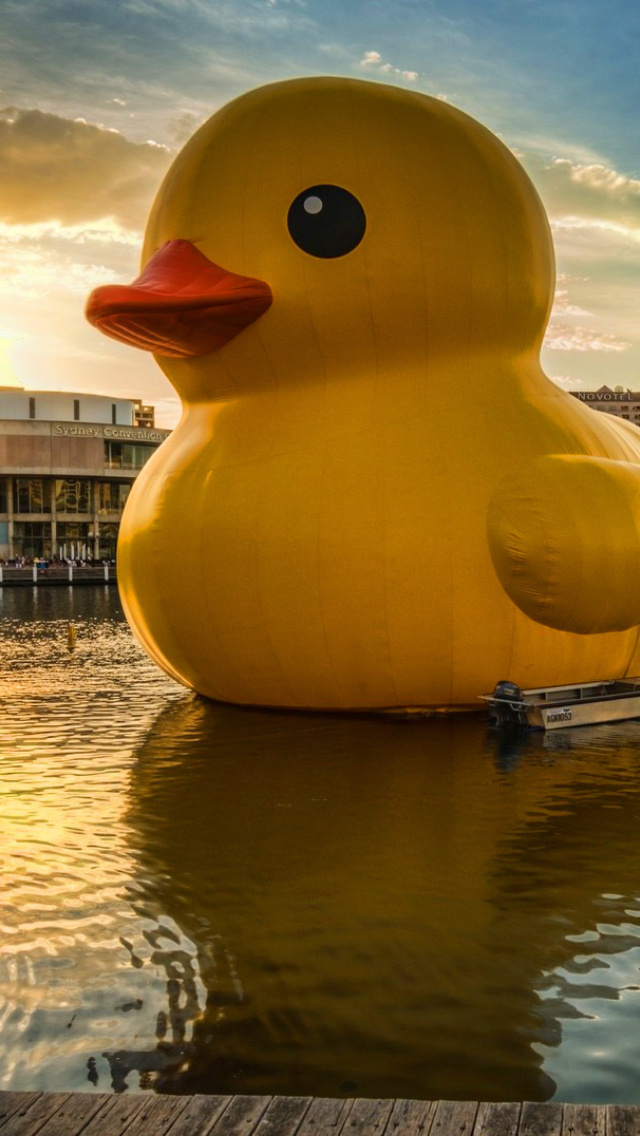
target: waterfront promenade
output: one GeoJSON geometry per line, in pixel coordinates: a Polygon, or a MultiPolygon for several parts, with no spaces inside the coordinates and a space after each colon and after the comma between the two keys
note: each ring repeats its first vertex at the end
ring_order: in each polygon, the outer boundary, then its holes
{"type": "Polygon", "coordinates": [[[348,1099],[270,1096],[175,1096],[146,1093],[116,1095],[97,1093],[31,1093],[0,1093],[0,1136],[210,1136],[406,1136],[600,1136],[635,1136],[640,1130],[640,1106],[539,1103],[348,1099]]]}
{"type": "Polygon", "coordinates": [[[81,566],[63,565],[41,569],[33,565],[18,568],[11,566],[0,566],[0,587],[21,586],[25,587],[34,586],[105,585],[118,583],[115,565],[102,564],[95,566],[81,566]]]}

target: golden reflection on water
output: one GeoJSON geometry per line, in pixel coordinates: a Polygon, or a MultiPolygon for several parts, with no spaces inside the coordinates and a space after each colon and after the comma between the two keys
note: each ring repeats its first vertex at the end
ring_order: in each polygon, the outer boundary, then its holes
{"type": "Polygon", "coordinates": [[[112,590],[40,591],[40,596],[5,592],[0,659],[2,718],[3,851],[0,946],[0,1062],[3,1088],[149,1088],[172,1092],[266,1092],[377,1096],[640,1101],[636,1072],[640,1055],[640,885],[638,847],[640,723],[503,740],[477,720],[414,722],[260,712],[207,704],[172,684],[141,655],[125,625],[112,590]],[[67,619],[79,626],[76,652],[67,649],[67,619]]]}

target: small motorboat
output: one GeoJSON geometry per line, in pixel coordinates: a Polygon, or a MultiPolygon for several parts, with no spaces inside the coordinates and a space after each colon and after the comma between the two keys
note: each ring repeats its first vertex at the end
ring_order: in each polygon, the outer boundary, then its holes
{"type": "Polygon", "coordinates": [[[491,694],[480,696],[487,705],[492,719],[498,727],[518,726],[527,728],[549,730],[640,718],[640,677],[522,690],[511,681],[499,681],[491,694]]]}

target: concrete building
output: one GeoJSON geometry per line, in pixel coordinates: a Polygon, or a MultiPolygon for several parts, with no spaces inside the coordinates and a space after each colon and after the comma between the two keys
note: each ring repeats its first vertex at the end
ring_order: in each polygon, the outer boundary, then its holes
{"type": "Polygon", "coordinates": [[[67,557],[107,560],[114,559],[120,519],[131,485],[141,468],[170,432],[153,426],[153,408],[132,399],[120,399],[107,396],[28,390],[0,387],[0,558],[67,557]]]}
{"type": "Polygon", "coordinates": [[[573,391],[569,392],[576,398],[598,411],[613,414],[640,426],[640,393],[618,387],[612,390],[606,385],[595,391],[573,391]]]}

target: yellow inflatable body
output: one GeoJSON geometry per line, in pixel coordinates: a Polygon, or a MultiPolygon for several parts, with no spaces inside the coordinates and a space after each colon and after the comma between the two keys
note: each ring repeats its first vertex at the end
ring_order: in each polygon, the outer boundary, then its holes
{"type": "Polygon", "coordinates": [[[526,174],[505,146],[477,122],[444,102],[384,85],[328,77],[279,83],[250,92],[225,107],[198,131],[175,161],[153,206],[144,247],[142,276],[130,288],[102,287],[89,298],[88,317],[108,334],[153,351],[184,403],[182,421],[138,477],[126,506],[119,543],[119,580],[128,619],[150,655],[177,680],[214,699],[284,707],[363,710],[411,706],[464,706],[507,676],[525,687],[619,676],[640,671],[640,430],[614,417],[596,414],[557,388],[541,371],[539,352],[555,288],[553,250],[544,208],[526,174]]]}

